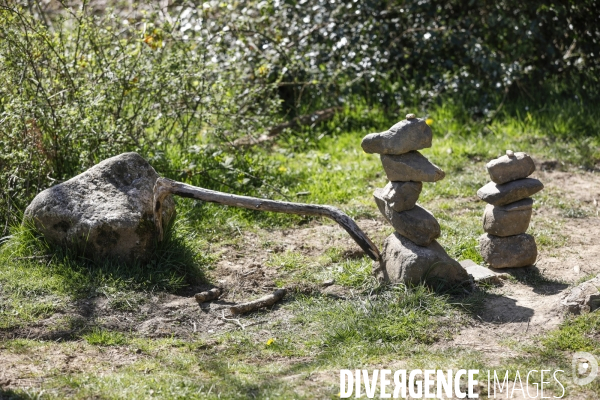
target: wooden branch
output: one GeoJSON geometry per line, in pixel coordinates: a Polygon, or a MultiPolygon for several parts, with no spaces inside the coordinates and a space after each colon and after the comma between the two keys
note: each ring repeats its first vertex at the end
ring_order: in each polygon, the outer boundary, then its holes
{"type": "Polygon", "coordinates": [[[271,306],[280,300],[287,294],[287,290],[283,288],[277,290],[272,294],[268,295],[256,300],[240,304],[230,307],[231,314],[241,314],[256,310],[260,308],[267,307],[271,306]]]}
{"type": "Polygon", "coordinates": [[[349,234],[371,259],[378,261],[380,256],[379,250],[351,218],[337,208],[326,205],[318,205],[288,202],[278,201],[230,194],[192,186],[165,178],[158,178],[154,187],[154,219],[159,236],[159,241],[163,241],[163,230],[161,214],[163,202],[168,195],[172,194],[184,197],[231,206],[263,211],[267,211],[301,215],[323,216],[333,220],[346,230],[349,234]]]}
{"type": "Polygon", "coordinates": [[[210,290],[198,293],[194,296],[196,300],[199,304],[204,303],[204,302],[216,299],[220,296],[222,290],[218,288],[214,288],[210,290]]]}

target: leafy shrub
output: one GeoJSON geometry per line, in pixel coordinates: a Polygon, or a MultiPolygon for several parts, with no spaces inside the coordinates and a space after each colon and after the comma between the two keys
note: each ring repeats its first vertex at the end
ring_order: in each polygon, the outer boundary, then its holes
{"type": "Polygon", "coordinates": [[[37,192],[57,182],[67,179],[105,158],[127,151],[137,151],[149,158],[159,170],[176,176],[201,175],[208,187],[215,187],[211,177],[237,173],[235,169],[248,170],[248,158],[229,149],[227,145],[237,137],[254,132],[277,121],[278,100],[272,84],[258,79],[248,79],[250,66],[244,58],[245,46],[234,33],[222,31],[221,26],[205,29],[197,25],[188,32],[180,17],[161,18],[157,12],[142,12],[129,17],[107,10],[99,15],[84,4],[78,12],[64,6],[57,12],[38,12],[19,5],[0,7],[0,59],[4,60],[0,73],[0,173],[0,183],[5,190],[0,200],[0,223],[6,228],[37,192]],[[178,164],[174,169],[172,158],[178,164]]]}
{"type": "MultiPolygon", "coordinates": [[[[273,40],[260,43],[286,52],[293,63],[286,66],[286,80],[297,82],[296,92],[304,91],[304,98],[313,97],[315,102],[329,103],[337,97],[346,97],[351,93],[360,93],[374,102],[394,108],[398,105],[414,105],[436,98],[437,94],[460,92],[463,97],[471,97],[480,112],[489,111],[494,99],[512,87],[534,95],[546,79],[559,78],[571,90],[577,87],[598,94],[598,69],[600,65],[600,32],[596,20],[598,10],[596,1],[561,2],[549,4],[541,1],[524,2],[515,0],[466,2],[457,0],[443,1],[368,0],[364,1],[298,0],[276,0],[257,3],[261,17],[255,19],[255,28],[273,40]]],[[[253,2],[243,2],[248,9],[253,2]]]]}
{"type": "MultiPolygon", "coordinates": [[[[238,151],[230,145],[237,137],[261,134],[281,121],[319,109],[343,105],[357,101],[380,105],[390,115],[397,115],[401,109],[422,107],[441,96],[459,95],[469,117],[493,117],[507,96],[517,92],[544,103],[546,90],[586,99],[597,99],[600,44],[597,3],[593,0],[552,3],[512,0],[468,2],[453,0],[443,2],[408,0],[363,1],[315,0],[178,1],[161,10],[145,4],[103,9],[105,3],[82,2],[77,12],[64,2],[0,1],[0,147],[0,183],[5,190],[0,199],[0,224],[5,226],[39,190],[74,175],[102,159],[130,149],[143,153],[163,174],[215,189],[225,188],[247,194],[273,193],[274,169],[264,163],[259,151],[238,151]]],[[[310,143],[316,139],[304,129],[300,141],[310,143]]]]}

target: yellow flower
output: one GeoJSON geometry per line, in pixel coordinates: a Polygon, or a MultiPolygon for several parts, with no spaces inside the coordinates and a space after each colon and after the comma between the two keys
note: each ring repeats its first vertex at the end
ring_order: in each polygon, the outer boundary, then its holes
{"type": "Polygon", "coordinates": [[[275,339],[273,338],[271,338],[267,340],[266,345],[268,346],[272,345],[275,341],[275,339]]]}
{"type": "Polygon", "coordinates": [[[280,166],[278,169],[278,171],[283,173],[287,171],[287,168],[283,166],[280,166]]]}
{"type": "Polygon", "coordinates": [[[434,123],[433,119],[429,118],[427,119],[425,120],[427,121],[425,121],[427,125],[432,125],[433,121],[434,123]]]}

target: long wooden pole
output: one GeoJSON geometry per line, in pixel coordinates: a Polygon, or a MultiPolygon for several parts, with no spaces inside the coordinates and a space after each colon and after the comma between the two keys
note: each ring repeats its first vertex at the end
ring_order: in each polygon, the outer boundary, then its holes
{"type": "Polygon", "coordinates": [[[367,254],[370,258],[376,261],[380,260],[380,252],[368,237],[351,218],[337,208],[326,205],[318,205],[288,202],[278,201],[230,194],[192,186],[165,178],[158,178],[154,187],[154,219],[159,235],[159,240],[163,240],[162,211],[162,204],[166,196],[170,194],[231,206],[263,211],[279,212],[283,213],[305,215],[322,216],[332,219],[345,229],[356,242],[367,254]]]}

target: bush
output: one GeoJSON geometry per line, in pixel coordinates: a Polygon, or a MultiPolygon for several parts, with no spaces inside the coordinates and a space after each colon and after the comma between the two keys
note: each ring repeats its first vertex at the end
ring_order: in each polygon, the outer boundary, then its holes
{"type": "Polygon", "coordinates": [[[14,223],[33,196],[46,187],[69,178],[105,158],[127,151],[137,151],[149,158],[162,172],[175,177],[201,176],[208,187],[213,187],[224,179],[220,175],[234,175],[237,183],[238,170],[251,170],[249,164],[258,160],[232,151],[227,145],[237,137],[256,132],[277,122],[278,101],[273,84],[260,79],[248,79],[253,71],[244,54],[248,51],[235,33],[225,32],[218,28],[185,30],[180,17],[161,18],[157,12],[143,12],[129,18],[106,9],[102,15],[88,9],[85,3],[81,10],[75,11],[65,6],[56,13],[39,14],[22,6],[0,7],[0,57],[3,61],[0,77],[0,149],[0,183],[5,190],[0,200],[0,219],[5,233],[9,222],[14,223]]]}
{"type": "MultiPolygon", "coordinates": [[[[378,105],[394,117],[404,108],[422,108],[441,96],[458,96],[470,118],[493,118],[507,97],[517,93],[544,104],[550,92],[593,102],[599,96],[600,32],[596,19],[598,12],[595,0],[550,3],[509,0],[476,2],[452,0],[446,2],[390,0],[381,1],[287,0],[228,2],[199,0],[175,2],[165,9],[155,10],[148,6],[95,9],[85,0],[77,12],[62,2],[12,1],[5,6],[0,3],[0,143],[0,183],[6,192],[0,197],[0,223],[5,227],[41,189],[70,177],[102,159],[130,149],[142,153],[165,175],[211,188],[265,195],[273,192],[273,169],[264,163],[259,151],[238,151],[230,145],[237,137],[260,134],[281,121],[319,109],[359,102],[378,105]]],[[[310,144],[319,136],[305,133],[298,142],[310,144]]]]}

